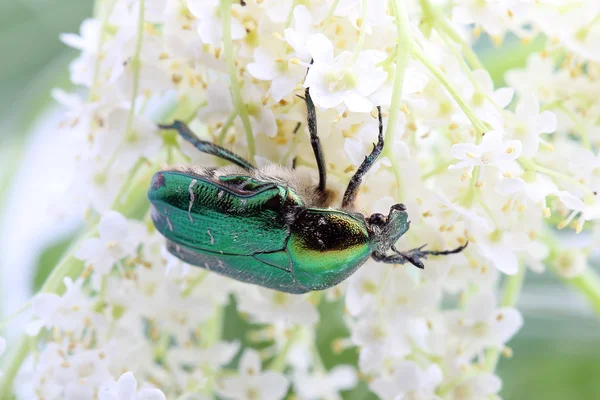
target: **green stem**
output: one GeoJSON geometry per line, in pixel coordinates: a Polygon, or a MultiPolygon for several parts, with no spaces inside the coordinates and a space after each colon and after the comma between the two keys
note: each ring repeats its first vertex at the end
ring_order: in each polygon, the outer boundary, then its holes
{"type": "Polygon", "coordinates": [[[232,125],[235,119],[238,115],[238,111],[237,110],[233,110],[232,112],[227,118],[221,128],[221,131],[217,139],[217,144],[221,146],[222,146],[225,140],[228,131],[232,125]]]}
{"type": "Polygon", "coordinates": [[[294,14],[294,10],[297,4],[298,0],[293,0],[287,15],[285,23],[285,27],[288,28],[289,28],[293,19],[294,14]]]}
{"type": "Polygon", "coordinates": [[[479,83],[476,79],[471,69],[463,57],[456,48],[452,42],[451,44],[448,35],[441,31],[440,35],[447,47],[453,54],[460,65],[462,70],[466,74],[474,88],[475,92],[483,95],[485,99],[500,112],[503,110],[495,101],[489,93],[482,91],[479,83]]]}
{"type": "Polygon", "coordinates": [[[580,293],[586,297],[596,314],[600,317],[600,277],[596,271],[589,266],[588,266],[582,274],[570,279],[565,279],[566,283],[577,289],[580,293]]]}
{"type": "Polygon", "coordinates": [[[127,122],[125,136],[129,135],[133,119],[135,112],[137,97],[139,89],[140,67],[140,57],[143,40],[144,17],[145,7],[145,0],[140,0],[138,5],[139,9],[138,15],[137,36],[135,51],[131,64],[133,71],[133,83],[131,103],[127,122]]]}
{"type": "Polygon", "coordinates": [[[584,271],[579,275],[572,278],[567,278],[558,272],[558,269],[556,261],[557,256],[560,254],[559,243],[556,236],[548,234],[544,236],[544,241],[550,249],[550,254],[546,262],[551,268],[550,269],[565,283],[576,289],[584,296],[585,296],[596,314],[600,317],[600,277],[597,271],[588,265],[584,271]]]}
{"type": "Polygon", "coordinates": [[[469,185],[469,188],[463,200],[462,201],[463,205],[467,208],[471,208],[477,194],[476,189],[476,185],[479,178],[480,173],[481,169],[480,166],[475,166],[473,169],[469,185]]]}
{"type": "Polygon", "coordinates": [[[324,27],[326,28],[330,23],[334,13],[340,0],[334,0],[324,21],[324,27]]]}
{"type": "Polygon", "coordinates": [[[367,4],[367,0],[361,0],[361,24],[359,33],[359,37],[355,49],[353,58],[355,62],[363,47],[366,35],[366,24],[367,4]]]}
{"type": "Polygon", "coordinates": [[[422,174],[421,178],[422,180],[426,180],[436,175],[443,173],[447,171],[449,166],[454,162],[452,161],[446,161],[435,167],[431,170],[423,174],[422,174]]]}
{"type": "MultiPolygon", "coordinates": [[[[106,30],[108,25],[108,21],[114,7],[116,3],[116,0],[112,0],[109,6],[106,7],[103,14],[99,37],[98,42],[96,48],[96,54],[100,56],[106,37],[106,30]]],[[[88,100],[93,101],[96,95],[97,86],[99,78],[100,66],[103,57],[97,56],[94,66],[93,78],[89,93],[88,100]]],[[[97,7],[94,12],[96,16],[100,14],[100,10],[104,2],[100,1],[96,3],[97,7]]]]}
{"type": "Polygon", "coordinates": [[[221,0],[220,7],[221,15],[221,19],[223,27],[223,43],[224,56],[226,61],[228,74],[230,79],[232,95],[235,106],[240,116],[246,135],[248,150],[248,158],[251,163],[254,163],[255,149],[255,144],[247,109],[242,98],[240,85],[237,76],[237,69],[235,64],[235,60],[233,52],[233,42],[231,34],[231,15],[230,11],[232,0],[221,0]]]}
{"type": "Polygon", "coordinates": [[[470,121],[476,131],[477,139],[477,143],[480,143],[483,134],[487,129],[483,123],[466,103],[462,97],[446,77],[439,67],[436,66],[429,58],[418,46],[413,46],[413,55],[423,64],[446,89],[462,110],[470,121]]]}
{"type": "Polygon", "coordinates": [[[396,129],[400,115],[403,87],[406,69],[408,65],[414,45],[410,30],[410,26],[404,2],[400,0],[395,0],[392,2],[394,10],[397,33],[397,47],[396,63],[389,117],[385,135],[385,141],[388,145],[383,150],[384,156],[388,156],[393,163],[393,140],[396,134],[396,129]]]}
{"type": "Polygon", "coordinates": [[[542,173],[554,178],[562,180],[576,186],[586,193],[586,197],[594,198],[595,196],[592,190],[587,186],[570,176],[561,172],[545,167],[527,159],[523,159],[518,162],[526,169],[532,169],[540,173],[542,173]]]}
{"type": "Polygon", "coordinates": [[[479,69],[483,67],[479,59],[476,54],[472,49],[469,43],[466,42],[453,28],[445,17],[439,13],[435,7],[431,4],[430,0],[420,0],[420,4],[424,14],[425,19],[429,19],[438,31],[442,32],[449,36],[453,41],[461,45],[463,53],[465,57],[473,69],[479,69]]]}
{"type": "Polygon", "coordinates": [[[382,156],[387,157],[391,162],[398,188],[398,198],[402,198],[401,172],[393,150],[393,145],[401,110],[402,95],[406,69],[410,60],[413,47],[413,41],[410,30],[410,24],[404,2],[400,0],[392,1],[395,18],[396,30],[397,28],[396,63],[391,102],[388,121],[384,139],[387,144],[384,148],[382,156]]]}
{"type": "Polygon", "coordinates": [[[581,138],[582,143],[587,150],[592,150],[588,135],[587,136],[587,131],[581,121],[576,114],[563,103],[560,103],[557,107],[561,110],[567,114],[567,115],[575,125],[581,138]]]}
{"type": "MultiPolygon", "coordinates": [[[[527,267],[521,264],[518,271],[515,275],[508,277],[502,291],[500,306],[505,307],[514,307],[517,302],[523,286],[527,267]]],[[[495,370],[500,356],[501,349],[497,348],[487,350],[485,360],[485,369],[492,373],[495,370]]]]}

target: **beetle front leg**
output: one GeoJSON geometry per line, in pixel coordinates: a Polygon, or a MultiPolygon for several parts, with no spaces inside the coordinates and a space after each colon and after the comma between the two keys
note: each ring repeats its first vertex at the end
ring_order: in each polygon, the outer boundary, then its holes
{"type": "Polygon", "coordinates": [[[342,209],[354,209],[354,202],[363,177],[369,170],[376,161],[382,151],[384,146],[383,127],[381,108],[377,105],[379,126],[378,141],[376,145],[374,143],[372,153],[365,157],[363,162],[352,177],[344,194],[342,202],[342,209]]]}
{"type": "Polygon", "coordinates": [[[397,264],[401,265],[406,263],[410,263],[419,268],[424,270],[424,265],[419,259],[404,253],[399,252],[398,254],[389,255],[377,253],[373,253],[372,256],[376,261],[385,263],[390,264],[397,264]]]}
{"type": "Polygon", "coordinates": [[[207,154],[214,155],[218,157],[231,162],[247,170],[255,170],[254,166],[242,157],[222,147],[210,142],[202,140],[196,136],[196,135],[183,121],[176,120],[170,124],[158,124],[159,128],[164,129],[175,129],[183,139],[190,143],[200,151],[207,154]]]}
{"type": "Polygon", "coordinates": [[[393,246],[390,248],[396,253],[392,255],[388,255],[377,253],[373,253],[372,257],[377,261],[392,264],[402,264],[409,263],[421,269],[424,269],[424,265],[420,259],[427,259],[427,256],[434,256],[455,254],[461,252],[468,244],[468,242],[463,245],[451,250],[437,251],[422,250],[426,245],[404,252],[399,251],[393,246]]]}
{"type": "MultiPolygon", "coordinates": [[[[296,135],[302,124],[303,123],[299,122],[298,123],[293,131],[293,134],[296,135]]],[[[296,168],[297,160],[297,156],[293,158],[292,163],[292,169],[295,170],[296,168]]]]}
{"type": "Polygon", "coordinates": [[[309,88],[305,88],[305,100],[307,108],[307,123],[310,136],[310,140],[317,164],[319,175],[319,180],[318,189],[320,193],[324,194],[326,190],[326,170],[325,159],[317,132],[317,123],[316,110],[312,98],[311,99],[309,88]]]}

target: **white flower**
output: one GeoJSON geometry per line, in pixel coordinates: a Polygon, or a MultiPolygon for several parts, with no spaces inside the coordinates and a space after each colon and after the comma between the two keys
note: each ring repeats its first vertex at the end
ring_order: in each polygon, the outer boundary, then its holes
{"type": "MultiPolygon", "coordinates": [[[[493,129],[502,129],[504,121],[499,109],[504,109],[512,100],[514,93],[514,89],[510,88],[504,88],[494,89],[494,84],[490,75],[486,69],[478,69],[472,72],[472,77],[475,82],[470,85],[465,85],[464,96],[471,100],[475,114],[484,121],[490,124],[493,129]]],[[[468,124],[469,120],[462,110],[455,114],[454,119],[461,124],[468,124]]]]}
{"type": "Polygon", "coordinates": [[[273,290],[255,287],[244,291],[244,295],[240,296],[240,301],[237,305],[241,311],[250,313],[258,322],[265,323],[272,323],[283,320],[289,323],[303,324],[310,325],[318,322],[318,313],[314,305],[309,302],[307,296],[302,296],[285,293],[273,290]]]}
{"type": "Polygon", "coordinates": [[[345,299],[345,303],[348,310],[351,315],[356,316],[366,310],[369,310],[369,306],[373,305],[376,295],[379,293],[382,281],[386,273],[386,269],[380,267],[376,262],[369,260],[366,264],[361,267],[358,271],[349,278],[349,284],[345,299]]]}
{"type": "Polygon", "coordinates": [[[481,144],[477,145],[476,144],[462,143],[453,145],[451,151],[452,156],[462,161],[450,166],[449,169],[455,169],[468,168],[469,172],[476,166],[493,166],[503,171],[508,169],[514,161],[520,156],[522,149],[522,145],[520,141],[514,140],[503,141],[503,134],[499,131],[491,131],[484,134],[481,144]]]}
{"type": "Polygon", "coordinates": [[[152,388],[141,389],[139,392],[137,389],[137,382],[132,372],[127,372],[120,376],[118,380],[110,382],[100,389],[99,396],[99,400],[166,400],[166,397],[162,391],[158,389],[152,388]]]}
{"type": "Polygon", "coordinates": [[[442,382],[443,374],[441,369],[437,364],[432,364],[423,370],[415,363],[411,361],[402,361],[395,366],[393,375],[389,377],[380,377],[371,382],[369,386],[382,400],[437,400],[441,398],[434,394],[436,389],[442,382]]]}
{"type": "Polygon", "coordinates": [[[464,221],[468,229],[479,228],[485,231],[491,231],[491,228],[486,218],[482,217],[475,212],[453,203],[440,193],[434,193],[433,197],[442,203],[440,210],[442,219],[445,215],[447,218],[443,220],[445,227],[451,227],[460,218],[464,221]]]}
{"type": "Polygon", "coordinates": [[[578,197],[567,191],[559,191],[557,194],[559,199],[569,208],[573,210],[563,222],[561,222],[560,227],[564,227],[571,223],[572,220],[578,215],[580,215],[576,230],[578,233],[583,229],[583,225],[586,221],[598,219],[600,218],[600,196],[596,195],[591,198],[591,199],[584,201],[578,197]]]}
{"type": "Polygon", "coordinates": [[[85,19],[80,26],[80,35],[65,33],[60,35],[61,41],[69,46],[82,51],[80,56],[70,64],[71,79],[74,83],[84,85],[89,87],[93,83],[98,54],[98,43],[101,33],[101,22],[95,19],[85,19]]]}
{"type": "Polygon", "coordinates": [[[95,276],[100,277],[105,274],[109,273],[113,266],[127,256],[133,256],[137,245],[136,235],[129,226],[128,222],[122,215],[115,211],[108,211],[102,217],[98,226],[99,238],[94,238],[86,239],[76,253],[76,257],[86,262],[86,264],[91,265],[96,273],[95,276]]]}
{"type": "Polygon", "coordinates": [[[463,400],[478,400],[487,398],[499,392],[502,386],[502,381],[495,375],[487,373],[480,373],[465,380],[454,387],[450,394],[453,398],[463,400]]]}
{"type": "Polygon", "coordinates": [[[508,84],[515,89],[522,96],[527,95],[532,93],[538,95],[543,101],[548,102],[555,100],[556,93],[559,89],[558,86],[548,83],[559,81],[555,68],[553,59],[538,53],[534,53],[528,57],[526,68],[519,70],[515,69],[506,72],[505,78],[508,84]]]}
{"type": "MultiPolygon", "coordinates": [[[[415,67],[410,66],[406,68],[404,77],[402,95],[403,99],[408,103],[421,104],[416,95],[424,89],[428,82],[428,76],[421,72],[415,67]]],[[[394,80],[389,76],[394,74],[395,70],[395,65],[392,65],[388,71],[388,77],[382,86],[368,97],[374,105],[390,106],[392,97],[394,80]]]]}
{"type": "Polygon", "coordinates": [[[137,84],[138,95],[146,92],[156,92],[160,93],[171,88],[172,80],[169,72],[165,65],[159,61],[163,50],[163,46],[159,38],[155,36],[148,36],[144,38],[138,60],[133,59],[137,50],[137,35],[135,29],[129,28],[118,32],[115,41],[121,42],[122,52],[111,54],[107,58],[107,63],[111,65],[109,84],[118,89],[123,99],[131,99],[137,84]]]}
{"type": "Polygon", "coordinates": [[[554,262],[557,272],[562,276],[566,278],[572,278],[580,275],[587,269],[588,263],[588,255],[584,252],[578,249],[568,248],[558,254],[554,262]]]}
{"type": "Polygon", "coordinates": [[[411,353],[411,345],[406,335],[407,329],[407,321],[405,317],[395,318],[388,318],[382,319],[375,315],[367,315],[356,324],[352,329],[351,337],[353,342],[360,347],[359,360],[359,367],[361,371],[368,373],[381,368],[385,360],[392,358],[402,358],[411,353]]]}
{"type": "Polygon", "coordinates": [[[306,400],[329,399],[337,399],[339,391],[344,390],[348,390],[356,386],[357,382],[357,376],[355,368],[349,365],[337,365],[326,373],[320,375],[314,374],[310,374],[306,372],[299,372],[294,375],[294,386],[296,393],[300,399],[306,400]]]}
{"type": "Polygon", "coordinates": [[[380,24],[384,24],[390,20],[386,11],[388,10],[387,3],[383,0],[370,0],[366,9],[366,17],[362,11],[362,0],[342,0],[337,5],[334,15],[347,18],[358,30],[364,23],[367,33],[372,34],[372,29],[371,28],[380,24]]]}
{"type": "Polygon", "coordinates": [[[476,246],[480,253],[500,271],[509,275],[513,275],[517,273],[519,266],[519,262],[515,250],[515,245],[510,234],[497,229],[490,234],[480,231],[473,232],[477,238],[476,246]]]}
{"type": "Polygon", "coordinates": [[[51,293],[40,293],[33,298],[32,307],[33,315],[37,318],[28,325],[27,332],[30,336],[36,336],[42,328],[50,329],[56,327],[68,331],[72,331],[84,329],[83,321],[91,315],[90,307],[92,303],[90,298],[86,296],[82,289],[84,280],[80,278],[73,282],[71,278],[67,277],[63,280],[65,287],[65,293],[61,296],[51,293]]]}
{"type": "Polygon", "coordinates": [[[310,88],[311,96],[318,107],[325,108],[332,108],[344,103],[351,112],[370,112],[374,105],[367,97],[377,90],[387,80],[387,74],[377,63],[385,60],[385,53],[374,50],[364,50],[355,59],[353,54],[346,51],[334,58],[333,44],[322,34],[313,34],[307,40],[307,46],[313,59],[313,63],[310,68],[303,86],[310,88]]]}
{"type": "Polygon", "coordinates": [[[527,182],[520,178],[506,178],[500,181],[497,186],[497,190],[502,194],[509,195],[516,200],[514,204],[518,207],[528,201],[541,206],[546,207],[546,198],[550,195],[558,192],[557,186],[548,178],[541,174],[536,174],[535,181],[531,182],[527,182]]]}
{"type": "Polygon", "coordinates": [[[511,128],[512,137],[519,140],[522,144],[522,155],[526,157],[531,157],[537,152],[540,141],[539,135],[543,133],[551,133],[555,131],[557,126],[557,122],[556,115],[550,111],[544,111],[540,113],[540,108],[538,98],[533,94],[528,94],[523,96],[517,105],[515,113],[515,118],[511,128]]]}
{"type": "Polygon", "coordinates": [[[582,58],[597,62],[600,61],[600,53],[598,45],[598,40],[600,33],[595,19],[600,9],[597,2],[591,1],[578,2],[574,7],[568,7],[564,9],[560,7],[540,7],[532,16],[537,26],[549,36],[557,38],[569,51],[582,58]]]}
{"type": "Polygon", "coordinates": [[[224,378],[218,381],[216,389],[219,395],[227,399],[243,400],[250,398],[259,398],[263,400],[275,400],[282,399],[287,393],[289,382],[287,378],[279,373],[271,371],[262,371],[261,362],[258,352],[252,349],[246,349],[240,360],[238,370],[239,376],[224,378]]]}
{"type": "Polygon", "coordinates": [[[284,30],[285,39],[290,46],[294,49],[296,57],[300,60],[306,62],[310,62],[311,56],[310,51],[307,47],[307,41],[313,31],[312,26],[313,23],[311,15],[308,9],[303,5],[299,5],[294,8],[294,20],[293,27],[284,30]]]}
{"type": "Polygon", "coordinates": [[[449,329],[460,338],[466,347],[464,353],[474,355],[482,349],[486,347],[491,347],[502,348],[507,341],[523,326],[523,319],[519,311],[513,308],[497,308],[497,302],[496,297],[491,293],[487,292],[475,295],[470,299],[466,308],[464,311],[449,311],[446,316],[448,323],[449,329]]]}
{"type": "MultiPolygon", "coordinates": [[[[369,115],[354,135],[346,138],[344,142],[344,149],[350,161],[354,166],[358,167],[364,160],[365,155],[369,154],[377,140],[379,130],[377,118],[373,118],[369,115]]],[[[394,149],[393,153],[396,159],[410,159],[410,149],[406,143],[402,139],[404,134],[407,121],[404,113],[400,113],[397,122],[394,139],[394,143],[386,144],[394,149]]],[[[368,173],[374,174],[381,163],[382,164],[389,167],[392,165],[388,157],[381,157],[374,165],[368,173]]],[[[386,131],[388,122],[387,118],[382,118],[384,132],[386,131]]]]}
{"type": "Polygon", "coordinates": [[[142,157],[149,159],[154,159],[161,148],[163,140],[156,125],[142,116],[136,115],[129,122],[129,110],[122,108],[116,108],[106,117],[107,131],[99,138],[96,152],[107,154],[118,153],[119,168],[129,169],[137,161],[142,157]]]}
{"type": "Polygon", "coordinates": [[[504,34],[506,30],[515,30],[520,33],[520,24],[522,20],[526,15],[529,7],[527,3],[520,0],[488,1],[468,0],[462,0],[452,11],[452,18],[454,22],[462,24],[474,24],[481,25],[484,30],[492,36],[499,36],[504,34]]]}
{"type": "Polygon", "coordinates": [[[232,342],[219,342],[207,348],[202,348],[194,347],[190,348],[180,347],[175,348],[168,352],[167,357],[167,362],[170,367],[179,368],[194,365],[201,369],[206,369],[224,366],[229,363],[238,352],[240,348],[240,343],[236,341],[232,342]]]}
{"type": "Polygon", "coordinates": [[[277,54],[282,52],[281,45],[277,45],[277,49],[260,46],[255,49],[253,54],[254,62],[247,65],[248,72],[255,78],[261,80],[271,81],[271,86],[270,90],[273,98],[277,102],[292,93],[297,84],[305,74],[305,67],[291,62],[290,59],[283,54],[277,54]]]}
{"type": "Polygon", "coordinates": [[[73,48],[92,53],[97,53],[97,45],[100,35],[101,26],[100,21],[92,18],[83,20],[80,26],[80,35],[68,33],[63,33],[59,35],[61,41],[69,46],[73,48]]]}
{"type": "Polygon", "coordinates": [[[416,317],[427,317],[434,314],[441,296],[439,287],[429,282],[421,283],[416,281],[405,268],[399,271],[396,271],[386,279],[386,283],[382,288],[379,294],[380,298],[380,310],[384,311],[391,317],[400,315],[416,317]]]}
{"type": "MultiPolygon", "coordinates": [[[[197,29],[198,34],[203,43],[210,44],[214,46],[220,46],[223,30],[221,22],[219,0],[188,0],[187,2],[189,9],[194,16],[198,18],[197,29]]],[[[244,27],[236,18],[231,18],[231,35],[233,40],[243,39],[246,35],[246,31],[244,27]]]]}

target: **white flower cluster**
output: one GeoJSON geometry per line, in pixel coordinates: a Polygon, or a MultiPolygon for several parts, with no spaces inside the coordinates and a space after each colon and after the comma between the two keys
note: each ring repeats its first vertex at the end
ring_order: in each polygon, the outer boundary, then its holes
{"type": "Polygon", "coordinates": [[[91,230],[75,252],[54,270],[54,293],[42,293],[33,300],[34,319],[27,331],[38,343],[36,356],[8,364],[20,399],[157,399],[166,398],[283,399],[289,392],[302,399],[335,399],[363,381],[381,399],[497,399],[502,384],[494,372],[499,355],[511,354],[506,344],[524,322],[514,307],[527,267],[540,274],[547,266],[567,279],[584,273],[589,248],[561,249],[552,231],[555,227],[600,233],[600,158],[596,152],[600,145],[600,4],[595,0],[457,0],[453,2],[421,0],[248,0],[231,4],[231,0],[97,0],[96,17],[83,22],[80,34],[63,34],[62,41],[82,52],[70,67],[71,81],[88,89],[84,95],[54,91],[55,98],[68,109],[60,133],[71,135],[79,167],[70,200],[90,205],[91,230]],[[275,163],[316,171],[306,126],[305,88],[309,88],[317,109],[318,129],[332,187],[341,192],[377,138],[376,105],[383,110],[386,145],[382,158],[367,175],[358,197],[359,211],[387,213],[391,204],[406,203],[412,228],[397,244],[406,250],[427,243],[431,249],[447,249],[470,242],[462,254],[426,259],[424,271],[369,261],[347,281],[323,293],[289,295],[241,283],[181,263],[165,251],[163,239],[151,226],[145,194],[150,176],[164,164],[214,165],[220,161],[196,151],[170,131],[160,131],[155,123],[183,119],[203,138],[220,144],[260,164],[275,163]],[[471,45],[483,33],[499,44],[510,34],[525,44],[544,36],[547,45],[529,56],[526,67],[505,73],[505,87],[497,88],[471,45]],[[318,304],[345,302],[344,320],[350,333],[331,342],[336,353],[352,348],[359,352],[358,362],[326,368],[317,345],[319,326],[329,325],[318,304]],[[234,298],[238,317],[255,326],[241,339],[228,323],[234,298]],[[501,304],[498,292],[500,274],[508,275],[501,304]],[[65,289],[55,283],[76,270],[78,278],[64,278],[65,289]]]}

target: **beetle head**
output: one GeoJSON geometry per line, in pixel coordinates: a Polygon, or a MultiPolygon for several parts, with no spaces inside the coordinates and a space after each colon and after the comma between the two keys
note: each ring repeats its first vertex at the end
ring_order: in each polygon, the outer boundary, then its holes
{"type": "Polygon", "coordinates": [[[406,207],[400,203],[392,206],[387,217],[378,213],[372,214],[367,220],[367,224],[371,233],[371,236],[376,245],[376,251],[380,253],[385,253],[393,246],[400,237],[408,231],[410,223],[408,220],[408,215],[406,211],[406,207]]]}

